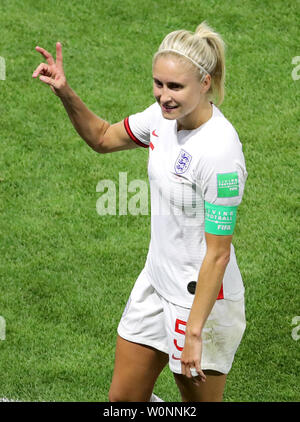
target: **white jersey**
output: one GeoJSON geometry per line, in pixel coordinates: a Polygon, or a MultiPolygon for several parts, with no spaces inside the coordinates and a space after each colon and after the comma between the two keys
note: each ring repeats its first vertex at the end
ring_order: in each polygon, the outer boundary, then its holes
{"type": "MultiPolygon", "coordinates": [[[[155,103],[144,111],[128,117],[124,122],[127,132],[133,140],[141,146],[149,147],[148,172],[151,196],[151,240],[144,270],[150,282],[160,295],[172,303],[185,307],[191,307],[194,297],[194,291],[201,265],[206,253],[205,231],[219,235],[232,234],[236,215],[236,208],[241,202],[247,175],[241,143],[234,128],[214,104],[212,118],[195,130],[177,130],[177,121],[163,118],[159,104],[155,103]]],[[[240,300],[243,296],[244,288],[241,275],[237,263],[233,245],[231,245],[231,253],[218,299],[240,300]]]]}

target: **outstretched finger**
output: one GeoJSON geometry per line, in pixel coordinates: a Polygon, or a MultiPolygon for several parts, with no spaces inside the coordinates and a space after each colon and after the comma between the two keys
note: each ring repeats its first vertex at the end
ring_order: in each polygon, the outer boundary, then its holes
{"type": "Polygon", "coordinates": [[[60,42],[57,42],[56,45],[56,61],[57,67],[58,65],[61,69],[63,66],[63,61],[62,50],[62,46],[60,42]]]}
{"type": "Polygon", "coordinates": [[[51,54],[46,50],[41,47],[37,46],[36,47],[36,51],[40,52],[45,58],[46,59],[48,64],[51,65],[55,63],[55,62],[51,54]]]}

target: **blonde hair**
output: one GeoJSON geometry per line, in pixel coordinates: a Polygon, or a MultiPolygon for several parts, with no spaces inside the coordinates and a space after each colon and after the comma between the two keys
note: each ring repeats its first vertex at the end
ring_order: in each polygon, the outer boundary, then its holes
{"type": "Polygon", "coordinates": [[[165,37],[153,59],[153,64],[159,56],[162,55],[174,54],[190,62],[196,69],[202,81],[208,73],[211,77],[211,85],[208,92],[209,98],[216,100],[217,105],[221,104],[224,98],[225,72],[225,45],[220,35],[203,21],[197,28],[195,33],[185,30],[179,30],[172,32],[165,37]]]}

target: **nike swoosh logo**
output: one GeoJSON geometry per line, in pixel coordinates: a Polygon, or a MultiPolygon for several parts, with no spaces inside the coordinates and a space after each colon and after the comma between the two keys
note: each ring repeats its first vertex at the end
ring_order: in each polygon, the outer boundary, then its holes
{"type": "Polygon", "coordinates": [[[155,133],[156,130],[153,130],[152,133],[153,136],[158,137],[160,136],[155,133]]]}
{"type": "Polygon", "coordinates": [[[172,355],[172,359],[177,360],[181,360],[181,358],[180,357],[176,357],[173,353],[172,355]]]}

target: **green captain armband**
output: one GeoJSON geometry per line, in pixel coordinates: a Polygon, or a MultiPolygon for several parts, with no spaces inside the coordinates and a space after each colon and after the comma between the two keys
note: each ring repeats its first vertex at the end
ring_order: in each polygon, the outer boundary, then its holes
{"type": "Polygon", "coordinates": [[[235,227],[237,210],[237,206],[226,206],[211,204],[205,201],[205,232],[212,234],[219,235],[232,235],[235,227]]]}

